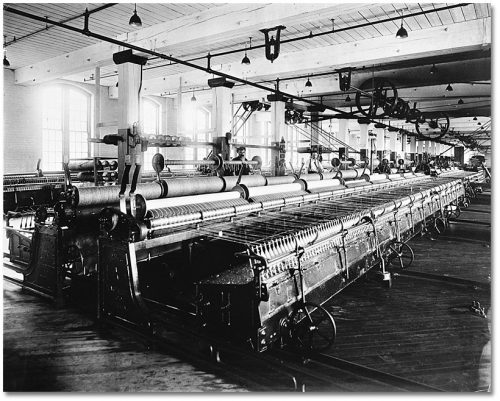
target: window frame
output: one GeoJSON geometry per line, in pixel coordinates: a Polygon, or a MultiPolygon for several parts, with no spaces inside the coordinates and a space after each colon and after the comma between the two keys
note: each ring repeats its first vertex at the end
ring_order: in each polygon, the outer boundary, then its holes
{"type": "MultiPolygon", "coordinates": [[[[86,158],[90,158],[92,150],[90,139],[92,136],[92,130],[93,126],[92,121],[93,116],[92,107],[93,94],[87,90],[79,86],[65,83],[58,83],[49,85],[43,87],[41,95],[42,102],[48,102],[49,98],[44,93],[52,88],[61,88],[61,104],[62,106],[60,110],[62,126],[61,128],[62,144],[62,160],[60,160],[61,166],[70,160],[78,160],[78,158],[73,159],[70,157],[70,101],[69,103],[70,91],[74,91],[85,96],[87,108],[87,147],[86,158]]],[[[57,171],[44,166],[44,162],[43,157],[44,153],[44,147],[47,146],[43,139],[45,111],[42,107],[41,117],[42,121],[41,128],[42,126],[42,167],[47,171],[57,171]]]]}

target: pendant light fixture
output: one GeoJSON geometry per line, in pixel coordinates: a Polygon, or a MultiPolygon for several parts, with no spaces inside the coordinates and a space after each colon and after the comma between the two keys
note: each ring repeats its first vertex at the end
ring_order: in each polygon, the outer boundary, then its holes
{"type": "MultiPolygon", "coordinates": [[[[241,63],[246,65],[250,65],[250,60],[247,55],[247,51],[245,48],[245,55],[241,62],[241,63]]],[[[251,49],[251,43],[252,37],[249,37],[249,42],[250,40],[249,46],[251,49]]]]}
{"type": "Polygon", "coordinates": [[[305,84],[305,87],[312,87],[312,84],[309,78],[309,76],[305,84]]]}
{"type": "Polygon", "coordinates": [[[191,102],[196,102],[197,100],[194,93],[194,89],[193,88],[193,93],[191,98],[191,102]]]}
{"type": "Polygon", "coordinates": [[[134,3],[134,11],[129,21],[129,25],[137,27],[141,27],[142,26],[142,22],[140,18],[137,14],[136,3],[134,3]]]}
{"type": "Polygon", "coordinates": [[[351,102],[352,99],[351,99],[349,95],[348,94],[345,100],[345,102],[351,102]]]}
{"type": "Polygon", "coordinates": [[[406,38],[408,37],[408,33],[406,29],[404,28],[403,23],[404,21],[403,16],[403,12],[401,12],[401,26],[398,30],[396,34],[396,37],[402,39],[406,38]]]}
{"type": "Polygon", "coordinates": [[[433,64],[429,72],[432,76],[433,75],[437,73],[437,69],[435,65],[436,64],[433,64]]]}
{"type": "Polygon", "coordinates": [[[448,84],[448,85],[445,90],[449,92],[452,91],[453,91],[453,89],[451,85],[452,84],[448,84]]]}
{"type": "Polygon", "coordinates": [[[458,103],[460,105],[464,104],[464,102],[461,98],[460,100],[459,98],[458,103]]]}
{"type": "Polygon", "coordinates": [[[477,121],[478,120],[476,116],[473,118],[473,121],[477,121]]]}
{"type": "MultiPolygon", "coordinates": [[[[4,52],[3,65],[4,67],[8,67],[10,66],[10,62],[8,60],[6,56],[6,47],[5,49],[6,41],[6,37],[4,34],[4,52]]],[[[15,41],[15,36],[14,39],[15,41]]]]}

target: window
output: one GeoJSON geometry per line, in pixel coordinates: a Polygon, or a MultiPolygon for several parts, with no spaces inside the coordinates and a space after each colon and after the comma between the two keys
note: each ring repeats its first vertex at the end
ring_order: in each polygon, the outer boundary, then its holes
{"type": "Polygon", "coordinates": [[[42,168],[47,171],[55,171],[62,170],[62,162],[67,159],[89,158],[89,145],[88,138],[90,137],[91,125],[90,115],[91,111],[91,95],[80,89],[67,85],[59,85],[46,88],[42,94],[42,168]]]}
{"type": "MultiPolygon", "coordinates": [[[[142,100],[142,111],[143,131],[146,136],[153,135],[159,135],[161,131],[160,125],[161,105],[150,99],[144,98],[142,100]]],[[[148,147],[147,151],[144,154],[144,171],[153,171],[152,163],[152,159],[155,154],[159,152],[159,147],[148,147]]]]}

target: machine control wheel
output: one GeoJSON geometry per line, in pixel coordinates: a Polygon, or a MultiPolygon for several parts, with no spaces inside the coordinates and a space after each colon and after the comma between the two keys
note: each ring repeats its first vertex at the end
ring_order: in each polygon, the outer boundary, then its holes
{"type": "Polygon", "coordinates": [[[456,219],[460,216],[461,212],[461,210],[459,206],[457,205],[455,205],[451,204],[453,205],[448,205],[445,209],[445,215],[447,219],[456,219]]]}
{"type": "Polygon", "coordinates": [[[447,225],[445,219],[441,218],[442,217],[437,217],[434,221],[433,227],[434,229],[437,234],[441,234],[445,232],[447,225]]]}
{"type": "Polygon", "coordinates": [[[406,243],[398,241],[396,241],[389,246],[388,264],[392,266],[397,267],[401,269],[405,269],[409,267],[413,263],[414,259],[414,253],[410,246],[406,243]]]}
{"type": "Polygon", "coordinates": [[[314,303],[306,302],[295,307],[290,318],[290,332],[292,345],[304,353],[311,352],[319,352],[327,350],[334,344],[336,336],[336,325],[332,315],[323,307],[314,303]]]}

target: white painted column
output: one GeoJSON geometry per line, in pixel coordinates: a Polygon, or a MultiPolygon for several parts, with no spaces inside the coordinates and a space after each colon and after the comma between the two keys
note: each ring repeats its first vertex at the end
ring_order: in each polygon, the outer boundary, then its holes
{"type": "MultiPolygon", "coordinates": [[[[128,129],[132,130],[134,123],[140,123],[140,107],[139,100],[140,98],[139,91],[141,84],[141,66],[136,64],[129,63],[117,64],[119,81],[118,96],[118,106],[119,110],[118,123],[118,129],[128,129]]],[[[127,149],[127,137],[123,134],[124,141],[120,142],[118,146],[118,176],[119,182],[121,182],[125,166],[125,160],[127,149]]],[[[143,166],[143,156],[139,147],[130,149],[130,161],[132,165],[130,172],[129,183],[132,176],[135,166],[136,159],[143,166]]]]}
{"type": "Polygon", "coordinates": [[[225,136],[227,132],[231,131],[232,116],[231,113],[231,89],[224,87],[217,87],[212,89],[212,127],[214,130],[214,137],[220,137],[225,136]]]}
{"type": "Polygon", "coordinates": [[[407,147],[407,134],[405,133],[401,133],[401,158],[405,160],[406,159],[407,147]]]}
{"type": "MultiPolygon", "coordinates": [[[[95,67],[95,85],[94,108],[94,132],[90,135],[94,138],[100,139],[100,133],[101,113],[101,97],[100,74],[100,67],[95,67]]],[[[92,157],[96,155],[95,149],[97,144],[89,142],[89,147],[90,153],[89,153],[92,157]]]]}
{"type": "Polygon", "coordinates": [[[417,142],[417,154],[422,155],[424,151],[424,141],[420,140],[418,141],[417,142]]]}
{"type": "Polygon", "coordinates": [[[410,139],[410,145],[409,149],[410,155],[411,160],[416,161],[417,159],[417,143],[416,138],[415,136],[411,136],[410,139]]]}
{"type": "Polygon", "coordinates": [[[375,128],[376,136],[376,149],[379,153],[379,151],[383,153],[385,150],[385,129],[383,128],[375,128]]]}
{"type": "Polygon", "coordinates": [[[397,152],[397,143],[396,145],[397,139],[397,132],[390,132],[388,133],[389,137],[389,141],[390,157],[390,161],[397,162],[396,158],[397,152]]]}
{"type": "MultiPolygon", "coordinates": [[[[286,138],[286,129],[287,127],[285,123],[285,102],[279,101],[275,102],[272,102],[271,109],[271,128],[272,142],[278,145],[282,138],[286,138]]],[[[271,153],[271,170],[274,175],[278,175],[278,164],[279,152],[274,150],[271,153]]]]}
{"type": "Polygon", "coordinates": [[[339,119],[339,129],[337,137],[339,140],[345,143],[349,142],[348,141],[347,136],[348,133],[349,123],[350,120],[346,119],[339,119]]]}

